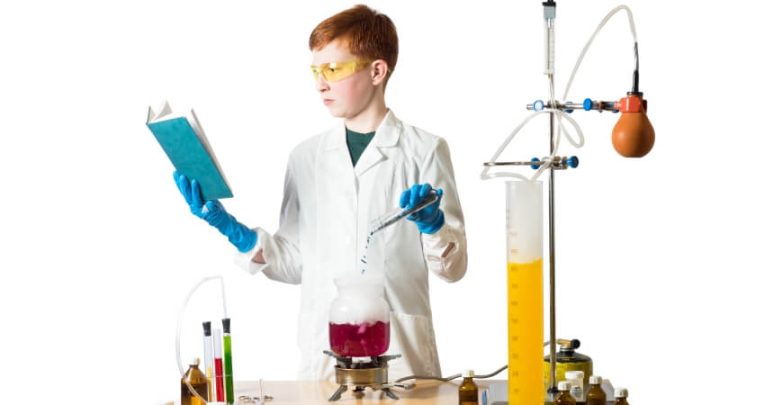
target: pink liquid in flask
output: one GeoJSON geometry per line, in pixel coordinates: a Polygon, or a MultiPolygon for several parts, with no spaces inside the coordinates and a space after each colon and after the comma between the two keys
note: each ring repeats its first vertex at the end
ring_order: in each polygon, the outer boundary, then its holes
{"type": "Polygon", "coordinates": [[[352,324],[347,323],[341,324],[329,323],[329,330],[331,350],[336,354],[343,357],[360,357],[379,356],[386,352],[389,346],[390,332],[389,323],[379,321],[374,323],[352,324]]]}

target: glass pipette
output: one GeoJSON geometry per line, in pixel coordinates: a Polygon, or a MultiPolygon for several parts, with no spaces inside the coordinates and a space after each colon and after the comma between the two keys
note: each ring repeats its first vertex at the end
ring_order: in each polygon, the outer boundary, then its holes
{"type": "Polygon", "coordinates": [[[416,213],[439,200],[441,195],[435,190],[431,190],[431,192],[421,200],[418,204],[411,208],[407,209],[397,209],[382,215],[370,223],[370,236],[377,232],[378,232],[403,218],[416,213]]]}

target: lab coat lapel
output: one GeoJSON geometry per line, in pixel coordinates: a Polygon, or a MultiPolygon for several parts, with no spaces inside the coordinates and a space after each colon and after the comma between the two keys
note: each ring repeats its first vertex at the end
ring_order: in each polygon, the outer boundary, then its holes
{"type": "Polygon", "coordinates": [[[350,271],[356,267],[355,255],[346,253],[355,249],[355,238],[357,215],[356,181],[345,139],[345,126],[341,123],[327,134],[322,153],[319,157],[315,175],[317,189],[316,194],[322,198],[317,199],[317,228],[321,233],[321,240],[317,255],[318,260],[315,266],[321,270],[322,288],[334,295],[333,278],[339,274],[350,271]]]}
{"type": "Polygon", "coordinates": [[[348,183],[345,184],[355,184],[353,173],[351,160],[346,141],[345,134],[345,126],[340,124],[329,133],[324,146],[325,155],[321,157],[323,163],[322,180],[334,183],[340,180],[348,183]]]}
{"type": "Polygon", "coordinates": [[[395,116],[392,111],[389,110],[376,132],[375,136],[371,142],[364,151],[356,164],[354,168],[355,174],[357,178],[386,158],[384,153],[381,149],[397,145],[401,130],[401,124],[395,116]]]}
{"type": "Polygon", "coordinates": [[[365,172],[384,159],[384,156],[377,147],[374,146],[374,138],[372,143],[366,148],[359,159],[354,169],[356,177],[359,177],[365,172]]]}

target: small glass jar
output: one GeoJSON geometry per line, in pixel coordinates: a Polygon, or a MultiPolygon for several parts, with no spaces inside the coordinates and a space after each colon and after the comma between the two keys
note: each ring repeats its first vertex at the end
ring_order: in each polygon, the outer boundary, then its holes
{"type": "Polygon", "coordinates": [[[573,370],[571,371],[566,371],[564,375],[566,380],[571,384],[570,394],[579,402],[584,401],[584,377],[585,373],[580,370],[573,370]]]}
{"type": "Polygon", "coordinates": [[[357,274],[353,273],[336,279],[335,283],[338,289],[338,295],[332,303],[330,311],[329,328],[330,348],[336,355],[344,357],[365,357],[380,356],[388,350],[390,338],[390,312],[389,307],[384,297],[384,279],[382,275],[364,274],[357,274]]]}

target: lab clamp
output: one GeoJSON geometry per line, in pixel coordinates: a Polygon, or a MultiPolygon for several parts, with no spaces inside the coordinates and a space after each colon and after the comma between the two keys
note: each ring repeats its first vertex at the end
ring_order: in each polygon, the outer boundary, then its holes
{"type": "Polygon", "coordinates": [[[555,171],[577,168],[580,162],[577,156],[559,156],[557,152],[562,132],[574,147],[581,147],[585,141],[581,129],[571,116],[574,110],[622,113],[612,132],[612,143],[617,152],[624,157],[643,157],[652,149],[655,138],[654,130],[646,115],[647,103],[639,89],[639,63],[637,38],[631,10],[623,5],[615,8],[605,16],[584,47],[571,73],[561,101],[555,98],[554,59],[556,1],[542,2],[545,27],[545,74],[549,81],[549,101],[537,100],[525,106],[532,112],[507,138],[489,161],[483,164],[482,179],[508,177],[524,180],[507,182],[508,236],[508,315],[509,335],[507,401],[512,405],[542,403],[546,391],[548,400],[557,392],[556,375],[556,344],[549,345],[549,376],[543,384],[536,358],[537,343],[541,354],[543,344],[542,339],[543,319],[541,246],[542,234],[542,198],[541,183],[536,181],[544,170],[549,169],[548,193],[549,300],[549,342],[558,342],[556,335],[555,179],[555,171]],[[578,69],[591,43],[608,20],[621,9],[627,13],[634,42],[634,67],[631,90],[618,101],[598,101],[587,98],[580,103],[565,101],[569,90],[578,69]],[[549,155],[524,161],[497,161],[498,157],[526,123],[541,115],[549,115],[549,155]],[[517,173],[489,171],[502,166],[529,166],[537,172],[529,179],[517,173]],[[564,123],[573,128],[579,140],[574,139],[564,123]],[[519,283],[535,284],[519,287],[519,283]],[[528,290],[540,292],[529,295],[528,290]]]}

